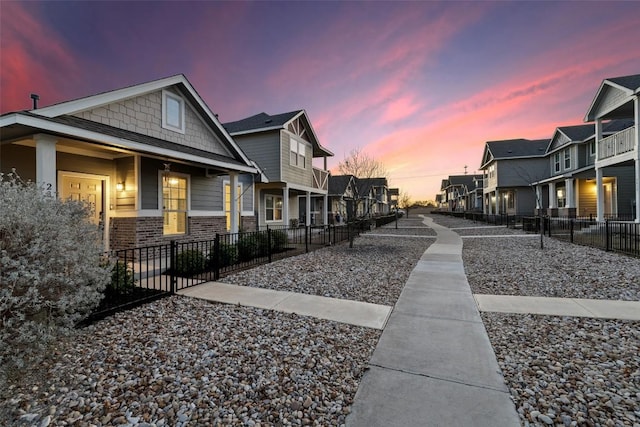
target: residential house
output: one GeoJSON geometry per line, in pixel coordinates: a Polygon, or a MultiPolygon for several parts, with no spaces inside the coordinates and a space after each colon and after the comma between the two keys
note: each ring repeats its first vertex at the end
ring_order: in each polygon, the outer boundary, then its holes
{"type": "Polygon", "coordinates": [[[340,214],[341,221],[345,221],[349,220],[354,208],[354,203],[356,196],[356,178],[352,175],[330,175],[328,181],[329,223],[335,223],[335,215],[340,214]]]}
{"type": "Polygon", "coordinates": [[[389,214],[390,211],[387,178],[356,178],[357,193],[359,202],[358,203],[356,217],[372,217],[389,214]]]}
{"type": "Polygon", "coordinates": [[[532,183],[539,181],[549,176],[549,165],[545,156],[549,143],[548,139],[538,140],[515,139],[511,140],[493,141],[486,142],[480,168],[483,172],[483,195],[484,199],[483,212],[489,214],[532,215],[536,207],[536,195],[532,183]]]}
{"type": "Polygon", "coordinates": [[[274,115],[270,115],[263,112],[241,120],[225,123],[224,126],[248,157],[254,161],[262,172],[262,178],[255,183],[255,204],[259,228],[273,225],[286,226],[300,224],[313,225],[326,223],[328,215],[328,181],[327,158],[334,154],[321,145],[306,112],[302,109],[290,112],[274,115]],[[313,159],[323,158],[324,168],[313,167],[313,159]]]}
{"type": "MultiPolygon", "coordinates": [[[[537,199],[540,203],[537,207],[541,213],[554,217],[596,217],[597,211],[595,160],[596,156],[595,125],[591,123],[582,125],[558,127],[555,131],[547,150],[547,155],[550,171],[550,177],[534,183],[536,187],[537,199]]],[[[603,135],[608,136],[625,129],[634,124],[628,120],[615,120],[603,125],[603,135]]],[[[609,172],[603,183],[606,188],[615,188],[617,171],[608,169],[609,172]]],[[[625,195],[610,191],[609,194],[615,194],[619,197],[625,195]]],[[[615,204],[610,202],[605,205],[610,206],[615,204]]]]}
{"type": "Polygon", "coordinates": [[[445,199],[444,209],[448,211],[457,211],[461,212],[477,210],[482,211],[482,182],[483,176],[475,174],[473,175],[452,175],[442,181],[441,188],[442,195],[441,199],[445,199]]]}
{"type": "Polygon", "coordinates": [[[640,160],[640,74],[632,75],[605,79],[601,84],[585,116],[585,122],[595,122],[595,171],[597,204],[596,208],[598,221],[610,216],[617,217],[629,216],[640,223],[640,160]],[[607,121],[624,119],[632,121],[634,125],[607,136],[604,131],[607,121]]]}
{"type": "Polygon", "coordinates": [[[90,204],[94,222],[103,227],[105,247],[115,249],[144,246],[177,240],[213,238],[216,232],[237,231],[241,224],[246,227],[255,222],[253,200],[253,179],[257,170],[220,123],[209,107],[182,74],[45,107],[5,114],[0,117],[0,172],[7,173],[14,168],[23,179],[36,181],[61,198],[83,200],[90,204]]]}

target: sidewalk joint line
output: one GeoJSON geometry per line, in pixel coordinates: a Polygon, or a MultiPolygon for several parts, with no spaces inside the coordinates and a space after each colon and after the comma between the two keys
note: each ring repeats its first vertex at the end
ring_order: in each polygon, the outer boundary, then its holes
{"type": "Polygon", "coordinates": [[[441,377],[433,375],[410,371],[371,363],[368,365],[371,366],[390,371],[398,372],[410,375],[422,377],[436,380],[458,384],[466,386],[499,392],[509,394],[511,392],[499,389],[486,385],[470,383],[450,378],[441,377]]]}

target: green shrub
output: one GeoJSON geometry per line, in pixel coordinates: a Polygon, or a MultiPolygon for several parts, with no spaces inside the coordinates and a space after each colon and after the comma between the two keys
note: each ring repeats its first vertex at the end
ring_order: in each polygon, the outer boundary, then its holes
{"type": "Polygon", "coordinates": [[[282,252],[287,248],[288,244],[288,236],[285,230],[271,230],[271,246],[272,252],[282,252]]]}
{"type": "Polygon", "coordinates": [[[238,260],[242,262],[249,261],[259,256],[258,243],[259,233],[251,233],[243,235],[238,241],[237,244],[237,250],[238,260]]]}
{"type": "Polygon", "coordinates": [[[130,268],[122,261],[118,261],[114,264],[111,276],[111,281],[107,286],[104,294],[119,295],[124,295],[132,292],[136,283],[133,270],[130,268]]]}
{"type": "Polygon", "coordinates": [[[206,264],[205,258],[201,251],[195,249],[191,249],[180,252],[177,256],[175,265],[173,267],[174,274],[185,277],[200,273],[205,270],[206,264]]]}
{"type": "MultiPolygon", "coordinates": [[[[220,252],[218,258],[218,267],[222,268],[236,264],[238,261],[238,251],[236,245],[232,244],[228,244],[222,243],[220,246],[220,252]]],[[[211,268],[215,268],[215,258],[214,260],[215,252],[214,247],[212,247],[209,254],[207,258],[207,266],[211,268]]]]}

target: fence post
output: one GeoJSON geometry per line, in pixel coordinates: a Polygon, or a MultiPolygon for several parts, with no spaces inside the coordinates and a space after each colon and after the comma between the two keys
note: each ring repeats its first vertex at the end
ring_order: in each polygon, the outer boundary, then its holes
{"type": "Polygon", "coordinates": [[[267,230],[267,246],[268,258],[268,262],[271,263],[272,261],[272,254],[271,245],[272,239],[271,230],[269,227],[267,230]]]}
{"type": "Polygon", "coordinates": [[[611,250],[610,233],[609,221],[607,218],[605,221],[605,249],[606,251],[610,251],[611,250]]]}
{"type": "Polygon", "coordinates": [[[572,219],[570,219],[570,242],[573,243],[574,241],[574,220],[572,219]]]}
{"type": "Polygon", "coordinates": [[[309,251],[309,226],[305,226],[305,252],[308,253],[309,251]]]}
{"type": "Polygon", "coordinates": [[[220,277],[220,260],[221,256],[220,249],[220,234],[216,232],[214,243],[214,257],[213,255],[214,263],[214,281],[218,281],[220,277]]]}
{"type": "Polygon", "coordinates": [[[171,239],[170,244],[170,285],[170,294],[174,294],[176,290],[177,282],[176,272],[175,270],[177,262],[177,241],[171,239]]]}

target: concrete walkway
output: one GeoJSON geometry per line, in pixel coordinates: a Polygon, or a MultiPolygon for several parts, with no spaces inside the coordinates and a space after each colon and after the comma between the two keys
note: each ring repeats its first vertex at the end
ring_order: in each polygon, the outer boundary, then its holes
{"type": "Polygon", "coordinates": [[[425,218],[425,223],[437,231],[437,240],[427,249],[410,276],[390,317],[370,361],[370,368],[365,374],[358,389],[351,413],[347,419],[347,426],[455,426],[500,427],[519,426],[520,421],[503,378],[467,281],[462,262],[462,240],[456,233],[425,218]]]}
{"type": "Polygon", "coordinates": [[[194,287],[181,290],[177,293],[184,295],[211,301],[255,307],[308,316],[382,330],[385,326],[393,307],[383,305],[297,293],[226,284],[218,282],[208,282],[194,287]]]}
{"type": "Polygon", "coordinates": [[[473,294],[480,312],[523,313],[563,316],[571,316],[597,318],[629,320],[640,320],[640,301],[625,301],[567,298],[535,297],[525,296],[495,295],[473,294]]]}

